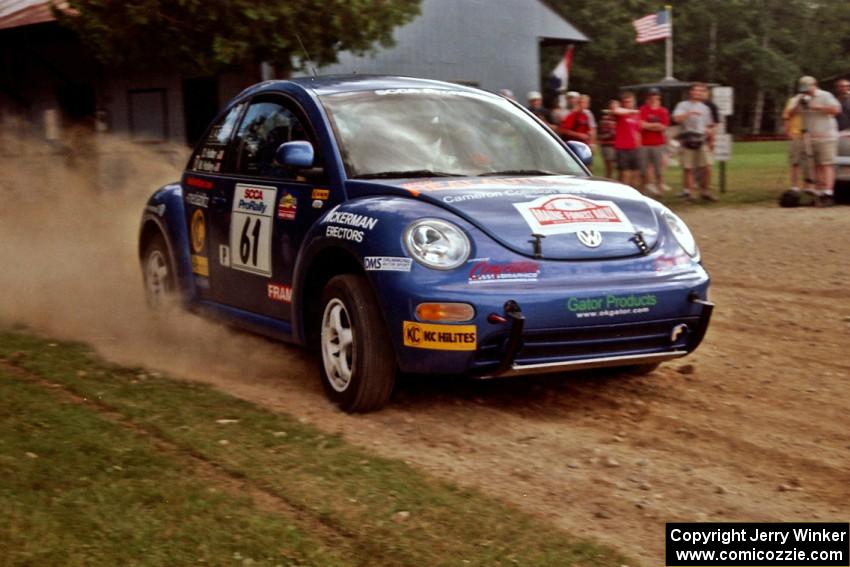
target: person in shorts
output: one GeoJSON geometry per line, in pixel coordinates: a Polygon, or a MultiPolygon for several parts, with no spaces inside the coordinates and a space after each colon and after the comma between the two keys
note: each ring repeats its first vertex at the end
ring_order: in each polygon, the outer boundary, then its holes
{"type": "Polygon", "coordinates": [[[707,86],[702,83],[694,83],[689,89],[687,99],[678,103],[673,112],[673,120],[682,126],[682,133],[678,136],[681,147],[680,160],[684,173],[684,184],[683,191],[680,196],[690,201],[694,200],[693,191],[695,170],[699,171],[700,190],[702,199],[708,201],[717,201],[710,191],[710,175],[712,160],[708,144],[712,136],[715,125],[710,108],[703,102],[707,97],[707,86]]]}
{"type": "Polygon", "coordinates": [[[639,181],[640,169],[640,158],[639,154],[640,142],[640,122],[639,111],[635,106],[635,97],[633,93],[626,91],[620,95],[620,105],[611,112],[616,118],[616,124],[614,146],[616,153],[616,157],[619,181],[628,185],[635,187],[639,181]]]}
{"type": "Polygon", "coordinates": [[[666,189],[664,182],[664,170],[666,166],[666,139],[665,132],[670,123],[669,114],[666,108],[661,105],[661,92],[654,88],[649,90],[645,103],[640,109],[641,139],[641,177],[644,192],[659,196],[662,190],[666,189]],[[652,174],[650,183],[650,171],[652,174]]]}
{"type": "Polygon", "coordinates": [[[798,94],[789,98],[785,105],[782,116],[783,120],[783,128],[790,141],[789,146],[788,158],[790,173],[791,191],[800,192],[801,185],[808,191],[814,192],[811,157],[803,134],[802,115],[793,111],[802,95],[798,94]]]}
{"type": "Polygon", "coordinates": [[[808,145],[813,159],[819,204],[832,204],[833,188],[835,178],[834,163],[838,140],[838,129],[836,118],[841,112],[841,105],[832,93],[818,88],[816,78],[809,76],[802,76],[798,82],[798,90],[801,96],[797,99],[797,103],[790,111],[791,115],[800,114],[802,118],[803,132],[804,138],[808,137],[808,145]]]}
{"type": "Polygon", "coordinates": [[[597,140],[604,163],[605,167],[605,177],[609,178],[613,177],[614,168],[616,161],[616,151],[614,146],[616,127],[616,117],[612,112],[619,107],[619,102],[615,99],[611,99],[608,103],[607,108],[602,111],[602,115],[599,121],[597,135],[597,140]]]}

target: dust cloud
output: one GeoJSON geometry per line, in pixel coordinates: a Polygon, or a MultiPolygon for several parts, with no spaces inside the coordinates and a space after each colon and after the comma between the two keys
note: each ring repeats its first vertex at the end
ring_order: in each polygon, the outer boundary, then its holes
{"type": "Polygon", "coordinates": [[[189,153],[186,148],[141,145],[117,138],[71,136],[62,148],[51,147],[40,141],[23,141],[7,134],[0,139],[0,326],[20,324],[51,336],[88,343],[108,359],[121,364],[153,368],[193,379],[219,383],[236,374],[242,382],[289,375],[304,376],[318,384],[311,356],[301,350],[253,337],[179,311],[166,317],[149,312],[145,301],[137,245],[141,215],[148,196],[159,186],[178,179],[189,153]]]}

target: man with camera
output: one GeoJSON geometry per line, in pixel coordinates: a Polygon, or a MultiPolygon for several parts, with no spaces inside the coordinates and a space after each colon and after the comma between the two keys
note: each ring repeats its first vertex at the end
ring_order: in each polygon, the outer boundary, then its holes
{"type": "Polygon", "coordinates": [[[673,112],[673,120],[682,126],[682,132],[678,137],[681,146],[680,159],[684,173],[684,183],[683,192],[679,195],[689,201],[693,201],[694,169],[698,170],[701,193],[701,198],[706,201],[716,201],[710,190],[710,177],[712,158],[709,145],[713,145],[714,129],[716,125],[710,109],[704,102],[708,97],[707,86],[703,83],[695,83],[690,86],[687,99],[678,103],[673,112]]]}
{"type": "Polygon", "coordinates": [[[841,111],[841,106],[835,96],[829,92],[818,88],[816,78],[809,76],[802,76],[798,82],[798,94],[794,103],[789,105],[784,114],[787,120],[799,115],[801,119],[803,147],[802,151],[810,157],[814,165],[818,202],[823,205],[831,204],[835,174],[833,166],[838,142],[838,130],[836,117],[841,111]]]}

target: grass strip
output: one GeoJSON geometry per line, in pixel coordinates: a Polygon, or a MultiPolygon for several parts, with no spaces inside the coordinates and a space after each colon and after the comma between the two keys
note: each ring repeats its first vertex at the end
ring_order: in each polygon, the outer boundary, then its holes
{"type": "MultiPolygon", "coordinates": [[[[377,457],[283,414],[269,411],[203,385],[159,377],[140,369],[118,367],[101,361],[85,346],[52,342],[22,332],[0,332],[0,356],[20,367],[114,411],[156,435],[275,496],[335,532],[345,540],[338,548],[345,559],[361,565],[391,564],[396,565],[618,565],[628,562],[609,548],[578,539],[489,497],[430,478],[399,461],[377,457]]],[[[334,548],[336,543],[325,541],[325,547],[334,548]]]]}

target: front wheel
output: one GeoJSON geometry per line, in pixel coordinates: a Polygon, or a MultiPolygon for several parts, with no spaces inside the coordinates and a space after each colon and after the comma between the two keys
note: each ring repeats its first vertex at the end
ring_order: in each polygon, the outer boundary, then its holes
{"type": "Polygon", "coordinates": [[[365,412],[377,410],[384,406],[390,397],[395,380],[396,368],[395,356],[379,306],[366,279],[361,276],[348,274],[333,277],[323,291],[320,330],[321,373],[323,386],[328,397],[346,412],[365,412]]]}

